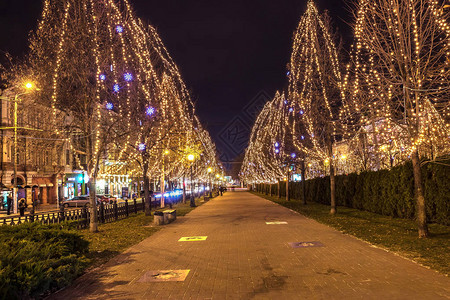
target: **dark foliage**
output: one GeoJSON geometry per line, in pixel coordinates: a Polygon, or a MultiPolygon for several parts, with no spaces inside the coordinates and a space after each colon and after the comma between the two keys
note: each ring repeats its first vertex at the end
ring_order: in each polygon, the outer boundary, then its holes
{"type": "Polygon", "coordinates": [[[26,223],[21,225],[11,226],[0,226],[0,299],[32,299],[39,298],[46,293],[64,287],[83,272],[88,262],[84,255],[87,253],[89,244],[81,235],[73,231],[61,229],[59,225],[41,225],[37,223],[26,223]]]}
{"type": "MultiPolygon", "coordinates": [[[[336,197],[338,205],[367,211],[389,216],[403,218],[415,218],[414,185],[412,163],[408,162],[403,165],[395,167],[390,170],[370,171],[359,174],[354,174],[336,176],[336,197]]],[[[427,163],[422,168],[422,174],[427,210],[427,221],[446,225],[450,225],[450,166],[441,164],[427,163]]],[[[330,181],[329,177],[311,179],[306,181],[306,200],[330,205],[330,181]]],[[[292,199],[302,199],[302,187],[300,182],[290,183],[290,194],[292,199]]],[[[269,185],[258,185],[259,191],[269,193],[269,185]]],[[[280,185],[281,196],[284,197],[286,193],[285,182],[280,185]]],[[[277,184],[273,184],[272,189],[272,194],[277,195],[277,184]]]]}

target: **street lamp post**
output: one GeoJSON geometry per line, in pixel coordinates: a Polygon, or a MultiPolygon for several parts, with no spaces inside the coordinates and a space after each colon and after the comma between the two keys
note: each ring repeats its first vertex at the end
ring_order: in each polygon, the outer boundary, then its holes
{"type": "MultiPolygon", "coordinates": [[[[34,90],[34,84],[30,82],[25,83],[25,88],[30,91],[14,95],[14,100],[6,98],[0,98],[4,100],[11,101],[14,103],[14,127],[13,125],[14,132],[13,155],[13,212],[17,214],[17,156],[17,140],[18,134],[17,136],[18,128],[18,102],[20,101],[19,96],[24,95],[30,93],[33,88],[34,90]]],[[[10,127],[0,128],[3,129],[11,129],[10,127]]]]}
{"type": "Polygon", "coordinates": [[[188,159],[191,163],[190,168],[190,177],[191,185],[190,202],[190,206],[192,207],[196,207],[195,202],[194,196],[193,181],[193,162],[195,158],[196,157],[192,154],[190,154],[188,155],[188,159]]]}

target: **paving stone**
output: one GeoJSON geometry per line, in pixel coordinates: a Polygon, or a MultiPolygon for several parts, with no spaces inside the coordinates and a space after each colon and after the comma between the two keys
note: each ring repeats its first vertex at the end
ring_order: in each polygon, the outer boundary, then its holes
{"type": "Polygon", "coordinates": [[[450,299],[450,279],[438,273],[337,231],[257,196],[244,192],[228,192],[222,197],[215,198],[162,229],[152,236],[129,249],[97,270],[80,277],[72,286],[53,295],[48,299],[249,299],[298,299],[306,297],[313,299],[450,299]],[[191,269],[184,282],[138,282],[145,272],[153,270],[180,270],[191,269]],[[289,243],[319,241],[324,247],[291,248],[289,243]],[[208,236],[206,242],[178,243],[179,237],[208,236]],[[266,225],[265,221],[282,221],[289,223],[282,225],[266,225]]]}

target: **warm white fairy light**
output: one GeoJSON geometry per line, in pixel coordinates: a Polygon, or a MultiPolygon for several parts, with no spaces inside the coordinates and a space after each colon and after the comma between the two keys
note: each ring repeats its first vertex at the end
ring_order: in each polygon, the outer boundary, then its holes
{"type": "MultiPolygon", "coordinates": [[[[56,59],[45,63],[53,68],[47,77],[44,65],[39,71],[43,78],[52,77],[52,87],[44,87],[51,96],[54,119],[58,118],[62,111],[76,118],[83,117],[83,125],[71,128],[54,126],[56,131],[70,136],[71,147],[79,166],[79,153],[86,153],[89,172],[93,172],[98,164],[100,176],[128,173],[140,174],[141,170],[137,162],[142,162],[142,155],[137,150],[140,144],[145,144],[150,163],[148,173],[155,177],[163,172],[172,177],[180,177],[187,171],[181,153],[189,146],[198,145],[199,163],[195,169],[198,176],[206,175],[207,164],[215,168],[219,167],[216,157],[216,150],[209,135],[202,127],[197,117],[188,91],[176,65],[173,61],[154,28],[144,26],[142,22],[134,16],[133,10],[127,0],[108,0],[99,2],[92,0],[59,0],[61,5],[46,0],[36,36],[33,42],[36,65],[45,60],[47,56],[56,59]],[[86,56],[87,65],[92,66],[92,70],[85,70],[85,74],[78,74],[74,77],[87,76],[83,84],[90,82],[83,89],[85,99],[67,99],[68,89],[61,74],[69,72],[80,63],[72,60],[70,53],[84,49],[90,54],[86,56]],[[93,113],[84,115],[75,110],[61,108],[61,104],[68,101],[74,103],[93,113]],[[171,149],[169,154],[163,160],[162,149],[171,149]],[[76,46],[79,41],[85,43],[81,46],[76,46]],[[89,142],[80,143],[84,139],[89,142]]],[[[72,93],[71,97],[81,97],[72,93]]]]}
{"type": "Polygon", "coordinates": [[[266,103],[256,120],[250,136],[249,145],[246,150],[245,155],[240,173],[241,180],[248,183],[271,182],[276,182],[286,175],[283,165],[284,155],[284,150],[286,147],[286,135],[288,128],[288,108],[286,109],[284,94],[280,94],[277,92],[273,100],[266,103]]]}

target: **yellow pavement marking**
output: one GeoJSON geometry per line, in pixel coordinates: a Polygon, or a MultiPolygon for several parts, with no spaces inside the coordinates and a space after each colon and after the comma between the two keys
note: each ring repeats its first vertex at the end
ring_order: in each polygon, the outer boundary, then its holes
{"type": "Polygon", "coordinates": [[[179,242],[184,241],[203,241],[207,239],[207,236],[194,236],[190,237],[183,237],[178,240],[179,242]]]}
{"type": "Polygon", "coordinates": [[[271,225],[277,225],[284,224],[288,224],[287,222],[283,221],[274,221],[272,222],[266,222],[266,224],[271,225]]]}

